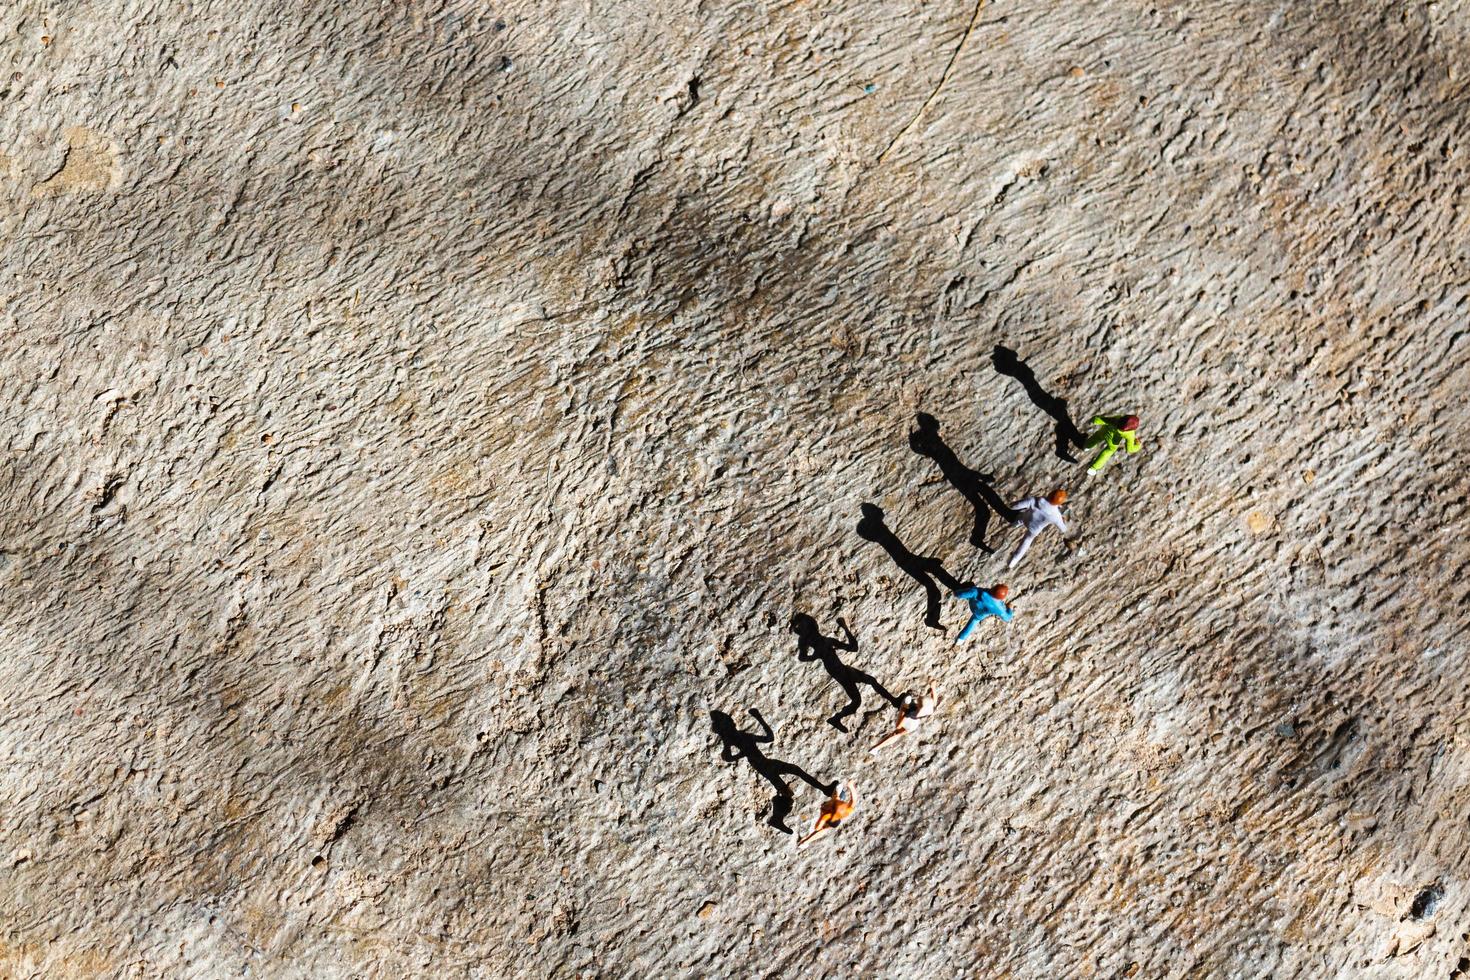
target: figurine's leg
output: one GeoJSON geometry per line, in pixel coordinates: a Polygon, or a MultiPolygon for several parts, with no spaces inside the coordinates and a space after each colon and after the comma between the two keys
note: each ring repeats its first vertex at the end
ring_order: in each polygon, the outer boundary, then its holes
{"type": "Polygon", "coordinates": [[[819,818],[818,824],[811,833],[800,839],[797,844],[798,847],[803,847],[829,833],[832,829],[825,816],[819,818]]]}
{"type": "Polygon", "coordinates": [[[772,814],[768,824],[784,833],[790,834],[794,832],[785,823],[786,818],[790,813],[794,801],[788,788],[784,793],[779,790],[772,800],[772,814]]]}
{"type": "Polygon", "coordinates": [[[855,685],[849,682],[841,684],[850,701],[847,705],[828,719],[828,723],[844,733],[848,730],[842,721],[854,714],[861,707],[861,697],[855,685]]]}
{"type": "Polygon", "coordinates": [[[875,753],[880,749],[905,734],[905,729],[898,728],[882,738],[870,748],[870,753],[875,753]]]}
{"type": "Polygon", "coordinates": [[[970,538],[972,545],[989,554],[994,550],[985,543],[991,511],[988,505],[978,494],[970,495],[970,500],[974,513],[974,519],[970,538]]]}
{"type": "Polygon", "coordinates": [[[1101,471],[1113,454],[1117,451],[1117,447],[1112,445],[1107,445],[1101,450],[1089,468],[1089,472],[1095,473],[1101,471]]]}
{"type": "Polygon", "coordinates": [[[1024,534],[1016,550],[1009,561],[1007,568],[1014,568],[1022,559],[1028,551],[1036,534],[1028,529],[1024,534]]]}
{"type": "Polygon", "coordinates": [[[940,620],[940,596],[938,584],[928,575],[924,575],[920,580],[926,592],[926,611],[925,622],[928,627],[937,629],[942,628],[940,620]]]}
{"type": "Polygon", "coordinates": [[[957,638],[957,642],[963,641],[967,639],[978,625],[985,618],[985,615],[972,615],[971,619],[963,629],[957,638]]]}

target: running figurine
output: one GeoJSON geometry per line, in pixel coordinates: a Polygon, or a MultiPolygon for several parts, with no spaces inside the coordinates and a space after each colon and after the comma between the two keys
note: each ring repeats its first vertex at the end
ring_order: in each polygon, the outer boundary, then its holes
{"type": "Polygon", "coordinates": [[[1094,475],[1100,472],[1119,448],[1125,448],[1130,455],[1141,448],[1136,435],[1139,419],[1136,415],[1129,414],[1125,416],[1095,416],[1092,420],[1092,425],[1103,427],[1090,438],[1085,447],[1089,449],[1100,448],[1099,452],[1087,471],[1088,475],[1094,475]]]}
{"type": "Polygon", "coordinates": [[[1064,535],[1068,530],[1060,508],[1068,498],[1064,490],[1058,489],[1045,498],[1034,497],[1026,498],[1011,505],[1016,514],[1015,524],[1024,525],[1025,532],[1007,567],[1014,568],[1027,553],[1034,539],[1049,526],[1054,526],[1064,535]]]}
{"type": "Polygon", "coordinates": [[[831,795],[823,804],[812,832],[799,840],[797,846],[803,847],[828,833],[839,826],[841,822],[853,813],[857,803],[855,789],[849,784],[838,781],[831,795]]]}
{"type": "Polygon", "coordinates": [[[1009,594],[1008,585],[998,584],[987,590],[973,586],[955,593],[955,597],[968,601],[972,617],[957,638],[957,642],[965,640],[984,619],[993,616],[1007,623],[1012,619],[1013,610],[1005,601],[1009,594]]]}
{"type": "Polygon", "coordinates": [[[910,693],[903,695],[898,705],[899,717],[895,729],[870,747],[870,753],[876,753],[886,745],[902,736],[916,731],[921,720],[933,714],[938,703],[938,699],[933,684],[928,687],[927,695],[923,697],[910,693]]]}

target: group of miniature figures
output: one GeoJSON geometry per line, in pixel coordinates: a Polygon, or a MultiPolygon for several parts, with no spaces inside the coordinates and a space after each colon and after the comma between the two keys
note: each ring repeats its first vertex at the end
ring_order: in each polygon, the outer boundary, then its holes
{"type": "MultiPolygon", "coordinates": [[[[1035,539],[1049,526],[1064,534],[1068,530],[1061,508],[1067,500],[1067,491],[1058,488],[1044,498],[1029,497],[1011,504],[1011,524],[1023,527],[1022,538],[1006,565],[1007,569],[1014,569],[1026,555],[1035,539]]],[[[1094,416],[1091,424],[1098,429],[1084,447],[1098,452],[1086,472],[1089,477],[1098,474],[1120,448],[1131,454],[1141,449],[1136,433],[1139,423],[1137,415],[1094,416]]],[[[954,591],[955,597],[968,603],[971,616],[958,635],[956,642],[967,640],[985,620],[992,617],[1009,623],[1015,611],[1007,602],[1010,592],[1007,584],[999,583],[984,589],[972,586],[954,591]]],[[[854,812],[857,804],[856,791],[850,782],[838,782],[822,806],[813,830],[797,842],[800,848],[829,833],[854,812]]],[[[905,694],[897,703],[899,717],[895,728],[870,748],[870,754],[916,730],[921,720],[933,714],[939,700],[932,683],[925,695],[905,694]]]]}

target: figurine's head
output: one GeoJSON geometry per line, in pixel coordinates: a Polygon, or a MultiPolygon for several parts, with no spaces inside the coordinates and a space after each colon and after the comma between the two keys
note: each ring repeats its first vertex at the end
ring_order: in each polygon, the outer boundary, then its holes
{"type": "Polygon", "coordinates": [[[1130,415],[1125,417],[1120,427],[1124,431],[1131,431],[1136,430],[1139,424],[1139,418],[1135,415],[1130,415]]]}
{"type": "Polygon", "coordinates": [[[1065,490],[1061,489],[1057,489],[1046,498],[1048,502],[1056,506],[1060,506],[1066,502],[1068,496],[1065,490]]]}
{"type": "Polygon", "coordinates": [[[732,740],[738,735],[738,728],[729,714],[718,710],[711,710],[710,715],[713,731],[723,739],[732,740]]]}
{"type": "Polygon", "coordinates": [[[988,591],[997,599],[1003,602],[1007,599],[1009,592],[1008,586],[1002,583],[995,586],[988,591]]]}
{"type": "Polygon", "coordinates": [[[790,624],[792,631],[798,634],[802,639],[811,639],[819,636],[819,629],[817,623],[810,615],[803,613],[796,613],[792,618],[790,624]]]}

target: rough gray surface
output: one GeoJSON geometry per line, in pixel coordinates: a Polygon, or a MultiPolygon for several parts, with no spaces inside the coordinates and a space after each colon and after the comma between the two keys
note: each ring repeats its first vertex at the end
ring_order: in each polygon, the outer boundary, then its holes
{"type": "MultiPolygon", "coordinates": [[[[1466,444],[1470,11],[1453,2],[941,3],[270,3],[22,2],[0,9],[4,472],[0,525],[0,976],[997,976],[1448,977],[1470,954],[1470,723],[1466,719],[1466,444]],[[1010,579],[1020,614],[955,647],[962,604],[944,599],[942,632],[925,627],[922,591],[856,529],[861,503],[879,504],[897,537],[966,580],[995,581],[1011,537],[993,523],[994,557],[969,545],[970,507],[907,442],[919,411],[1007,496],[1072,486],[1075,548],[1046,537],[1010,579]],[[771,755],[860,786],[863,807],[838,834],[805,851],[764,823],[770,788],[747,764],[722,764],[708,713],[754,707],[777,728],[771,755]],[[897,691],[935,680],[946,700],[926,732],[869,763],[864,747],[893,721],[873,697],[845,736],[824,721],[845,699],[817,664],[796,660],[795,612],[857,632],[854,662],[897,691]],[[1092,482],[1051,454],[1052,424],[988,357],[998,342],[1018,350],[1082,421],[1098,410],[1138,410],[1145,449],[1092,482]]],[[[821,795],[797,781],[793,828],[809,824],[821,795]]]]}

